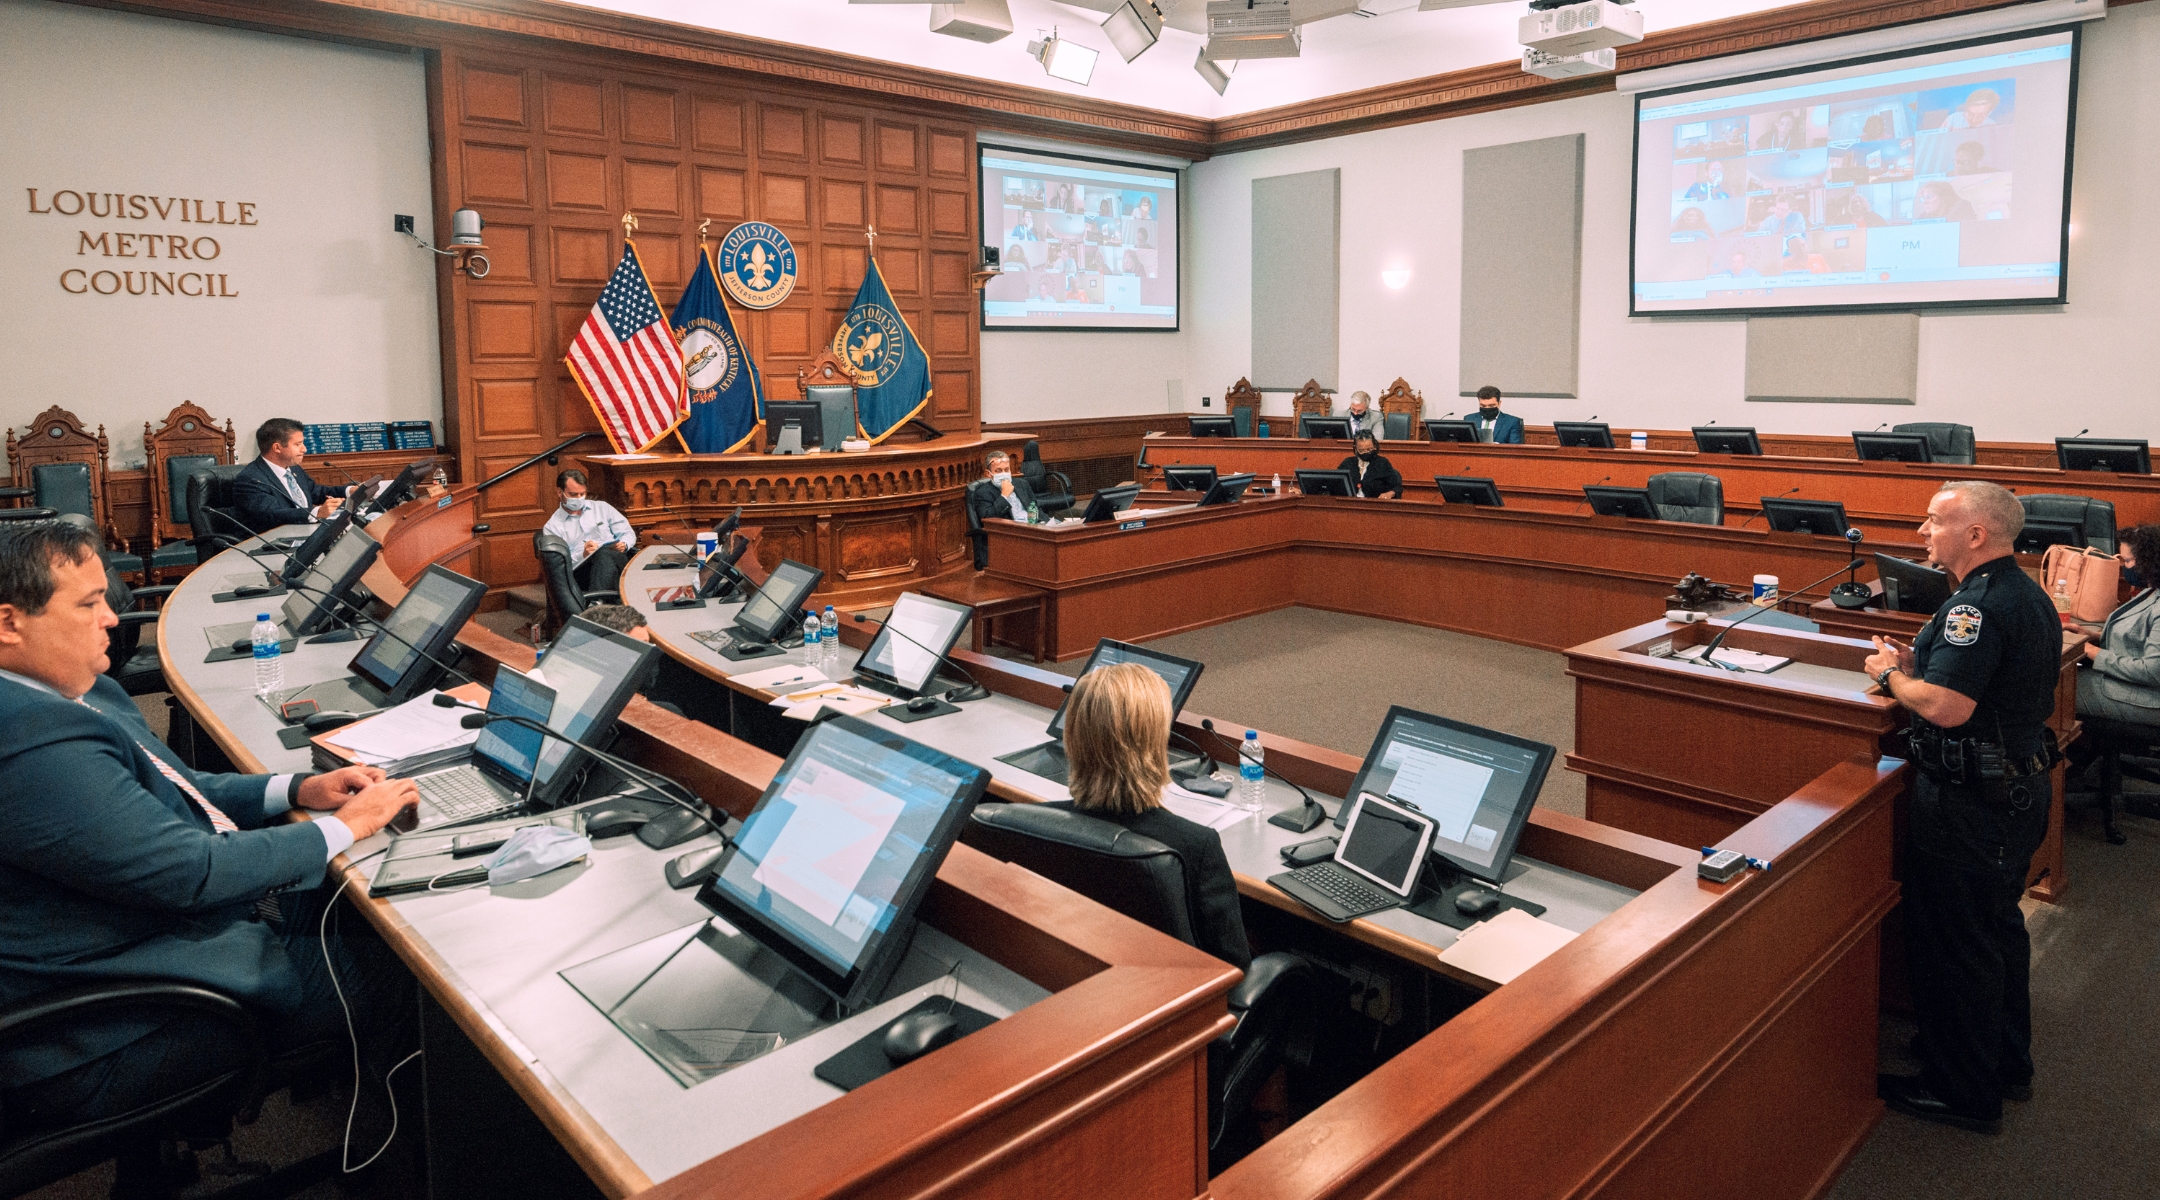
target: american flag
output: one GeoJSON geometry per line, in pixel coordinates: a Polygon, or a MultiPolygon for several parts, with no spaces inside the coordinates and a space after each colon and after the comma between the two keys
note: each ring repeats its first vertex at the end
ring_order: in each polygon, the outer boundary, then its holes
{"type": "Polygon", "coordinates": [[[637,257],[634,246],[626,243],[624,256],[570,346],[564,362],[588,398],[617,452],[642,452],[672,432],[688,413],[687,389],[680,348],[637,257]]]}

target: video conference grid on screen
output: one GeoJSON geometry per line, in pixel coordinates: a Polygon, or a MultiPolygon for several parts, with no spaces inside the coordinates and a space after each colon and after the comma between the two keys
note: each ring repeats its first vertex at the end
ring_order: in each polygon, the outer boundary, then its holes
{"type": "Polygon", "coordinates": [[[1000,274],[988,283],[983,298],[984,328],[1030,328],[1175,329],[1178,325],[1176,173],[1168,170],[985,147],[981,155],[984,240],[1000,250],[1000,274]]]}
{"type": "Polygon", "coordinates": [[[1638,97],[1633,312],[1657,312],[2060,300],[2075,33],[2065,30],[1722,85],[1638,97]]]}

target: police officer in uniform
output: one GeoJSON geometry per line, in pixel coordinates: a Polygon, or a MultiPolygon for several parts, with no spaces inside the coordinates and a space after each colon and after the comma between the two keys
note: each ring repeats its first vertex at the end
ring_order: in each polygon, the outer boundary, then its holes
{"type": "Polygon", "coordinates": [[[1865,669],[1911,713],[1910,758],[1917,772],[1911,796],[1902,901],[1909,920],[1909,971],[1919,1023],[1920,1076],[1879,1076],[1879,1092],[1892,1109],[1985,1133],[1998,1129],[2004,1099],[2029,1099],[2033,1067],[2030,1049],[2029,942],[2019,905],[2032,855],[2044,836],[2052,796],[2049,769],[2059,758],[2052,732],[2042,724],[2053,709],[2062,628],[2049,596],[2019,568],[2011,550],[2024,518],[2015,495],[1990,482],[1952,482],[1933,497],[1920,532],[1931,559],[1960,585],[1908,648],[1877,636],[1865,669]]]}

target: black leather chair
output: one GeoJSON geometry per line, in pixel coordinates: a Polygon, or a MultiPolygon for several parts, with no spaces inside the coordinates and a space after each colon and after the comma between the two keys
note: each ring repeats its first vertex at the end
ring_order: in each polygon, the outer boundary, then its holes
{"type": "Polygon", "coordinates": [[[541,568],[548,600],[546,637],[552,638],[570,618],[578,615],[593,604],[620,603],[620,592],[612,590],[586,591],[579,586],[571,562],[571,551],[565,540],[542,529],[534,534],[534,549],[541,568]]]}
{"type": "Polygon", "coordinates": [[[1721,526],[1724,522],[1724,504],[1721,478],[1711,474],[1691,472],[1667,472],[1649,476],[1646,486],[1660,519],[1721,526]]]}
{"type": "MultiPolygon", "coordinates": [[[[189,479],[197,472],[220,465],[214,454],[182,454],[163,459],[165,479],[152,481],[152,485],[165,487],[168,500],[168,511],[186,516],[190,511],[187,506],[187,488],[189,479]]],[[[207,554],[201,543],[193,538],[158,545],[155,533],[146,559],[152,575],[156,576],[158,572],[192,567],[217,552],[211,549],[207,554]]],[[[229,536],[234,536],[234,530],[223,531],[229,536]]]]}
{"type": "Polygon", "coordinates": [[[1404,413],[1384,413],[1382,417],[1381,436],[1384,441],[1407,441],[1413,438],[1413,426],[1410,414],[1404,413]]]}
{"type": "MultiPolygon", "coordinates": [[[[90,463],[70,461],[38,463],[31,468],[36,506],[55,511],[63,516],[72,515],[83,517],[93,532],[97,531],[96,479],[90,463]]],[[[142,575],[146,567],[141,556],[123,550],[105,550],[106,560],[129,574],[142,575]]]]}
{"type": "Polygon", "coordinates": [[[154,633],[160,615],[158,610],[140,608],[145,601],[169,595],[177,587],[171,584],[130,588],[117,568],[107,561],[108,599],[120,623],[109,632],[108,667],[104,673],[116,680],[130,696],[152,695],[169,691],[154,633]]]}
{"type": "Polygon", "coordinates": [[[212,464],[195,468],[185,479],[184,490],[186,518],[199,561],[209,561],[222,547],[211,538],[244,539],[249,529],[239,518],[235,504],[234,482],[244,465],[212,464]]]}
{"type": "Polygon", "coordinates": [[[1235,435],[1241,438],[1254,436],[1254,426],[1255,412],[1252,405],[1236,405],[1231,408],[1235,435]]]}
{"type": "Polygon", "coordinates": [[[1969,465],[1975,463],[1976,443],[1974,428],[1968,425],[1943,422],[1918,422],[1893,425],[1892,432],[1923,434],[1927,436],[1932,461],[1936,463],[1969,465]]]}
{"type": "Polygon", "coordinates": [[[968,535],[971,545],[974,569],[985,570],[988,564],[988,547],[987,534],[983,526],[982,518],[973,505],[966,503],[964,496],[963,505],[967,516],[968,528],[968,535]]]}
{"type": "MultiPolygon", "coordinates": [[[[1032,871],[1164,933],[1194,945],[1195,919],[1182,861],[1167,845],[1078,811],[1033,804],[982,803],[973,811],[960,839],[979,850],[1032,871]]],[[[1237,1026],[1209,1046],[1210,1172],[1219,1172],[1251,1145],[1250,1103],[1294,1042],[1310,1026],[1318,975],[1311,963],[1296,954],[1278,952],[1258,955],[1228,999],[1237,1026]]]]}
{"type": "Polygon", "coordinates": [[[2117,552],[2117,530],[2113,502],[2080,495],[2060,494],[2030,494],[2017,497],[2028,520],[2047,520],[2077,525],[2084,531],[2086,543],[2090,548],[2109,554],[2117,552]]]}
{"type": "Polygon", "coordinates": [[[2105,838],[2110,844],[2123,845],[2128,839],[2118,826],[2117,819],[2122,805],[2123,779],[2126,774],[2160,783],[2160,776],[2147,769],[2128,765],[2123,762],[2125,755],[2143,759],[2160,758],[2160,726],[2120,721],[2098,716],[2081,714],[2080,761],[2089,761],[2083,754],[2097,753],[2102,772],[2099,795],[2105,838]]]}
{"type": "Polygon", "coordinates": [[[1024,445],[1020,468],[1021,474],[1035,495],[1038,508],[1045,516],[1058,514],[1074,505],[1075,498],[1069,477],[1063,473],[1048,469],[1041,460],[1038,442],[1031,440],[1024,445]],[[1056,487],[1051,486],[1051,480],[1056,480],[1056,487]]]}

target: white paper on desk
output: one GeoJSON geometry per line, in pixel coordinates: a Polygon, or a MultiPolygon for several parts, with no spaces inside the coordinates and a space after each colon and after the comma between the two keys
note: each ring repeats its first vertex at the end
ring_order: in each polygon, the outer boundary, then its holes
{"type": "Polygon", "coordinates": [[[827,694],[783,708],[783,715],[789,718],[806,721],[814,720],[821,712],[828,709],[843,715],[860,716],[892,704],[891,697],[873,694],[844,694],[827,694]]]}
{"type": "Polygon", "coordinates": [[[344,749],[360,764],[378,765],[477,741],[479,730],[462,728],[461,719],[470,709],[437,707],[432,703],[439,690],[431,690],[408,702],[338,730],[332,743],[344,749]]]}
{"type": "MultiPolygon", "coordinates": [[[[1713,657],[1714,662],[1732,666],[1744,671],[1764,673],[1776,670],[1792,661],[1789,657],[1779,657],[1746,650],[1725,647],[1718,650],[1713,657]]],[[[1698,645],[1683,648],[1674,652],[1673,657],[1691,661],[1701,659],[1703,646],[1698,645]]]]}
{"type": "Polygon", "coordinates": [[[823,685],[831,680],[816,668],[795,664],[774,667],[732,676],[730,681],[757,690],[785,691],[800,690],[813,685],[823,685]]]}
{"type": "Polygon", "coordinates": [[[1185,792],[1174,785],[1163,794],[1164,807],[1183,818],[1219,831],[1226,830],[1256,815],[1223,800],[1185,792]]]}
{"type": "Polygon", "coordinates": [[[1463,932],[1455,943],[1440,952],[1439,960],[1465,972],[1505,985],[1574,939],[1578,934],[1537,918],[1520,909],[1509,908],[1463,932]]]}

